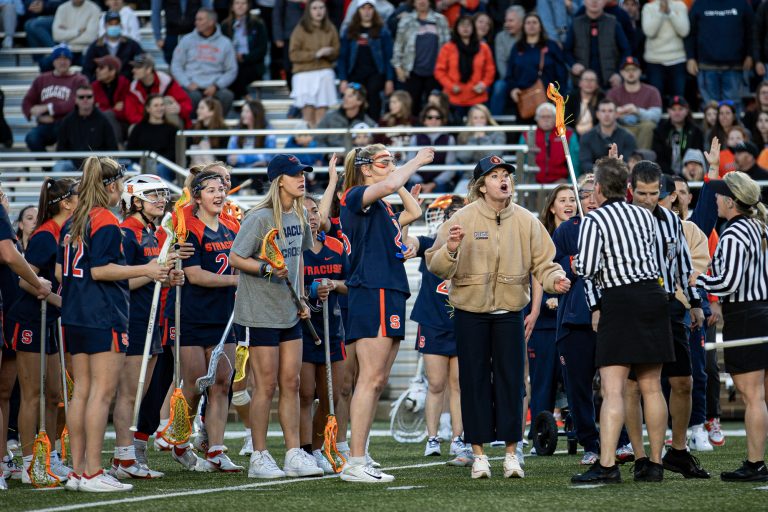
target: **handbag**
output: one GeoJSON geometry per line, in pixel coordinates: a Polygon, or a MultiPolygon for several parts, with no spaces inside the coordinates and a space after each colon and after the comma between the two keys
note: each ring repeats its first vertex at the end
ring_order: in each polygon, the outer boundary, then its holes
{"type": "Polygon", "coordinates": [[[518,111],[518,119],[529,119],[534,117],[537,107],[541,104],[547,102],[546,89],[541,79],[543,71],[546,49],[545,47],[540,50],[540,58],[538,70],[538,77],[532,86],[521,90],[520,91],[517,103],[518,111]]]}

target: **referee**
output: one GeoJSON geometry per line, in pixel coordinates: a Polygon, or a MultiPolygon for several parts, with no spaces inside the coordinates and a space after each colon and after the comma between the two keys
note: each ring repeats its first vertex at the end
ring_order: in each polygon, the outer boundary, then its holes
{"type": "MultiPolygon", "coordinates": [[[[702,469],[698,461],[687,449],[686,442],[692,404],[692,367],[689,341],[690,331],[689,323],[695,328],[703,323],[703,313],[700,299],[695,289],[687,284],[694,267],[690,251],[684,235],[682,222],[672,211],[659,205],[659,201],[675,191],[675,185],[671,178],[662,179],[662,171],[658,164],[644,159],[634,166],[630,177],[633,204],[642,207],[651,212],[659,227],[663,248],[658,262],[664,289],[667,295],[675,360],[664,364],[661,375],[669,380],[670,389],[669,410],[672,428],[672,446],[667,450],[662,462],[665,469],[682,474],[686,478],[710,478],[709,473],[702,469]],[[690,305],[691,322],[687,321],[687,310],[685,305],[674,297],[678,285],[682,288],[685,298],[690,305]]],[[[631,372],[626,397],[626,424],[635,454],[634,481],[657,482],[664,478],[660,466],[649,464],[645,452],[642,435],[642,414],[639,389],[631,372]]]]}
{"type": "MultiPolygon", "coordinates": [[[[724,179],[710,182],[717,195],[718,216],[728,221],[714,254],[710,276],[694,273],[690,282],[702,287],[708,292],[721,298],[724,322],[723,341],[768,336],[768,230],[766,226],[768,215],[765,205],[760,203],[761,191],[756,182],[743,172],[732,172],[725,175],[724,179]]],[[[766,370],[768,366],[768,343],[725,349],[725,365],[746,405],[745,424],[747,435],[747,458],[737,470],[720,473],[723,481],[768,481],[768,472],[764,460],[764,454],[768,432],[768,413],[765,400],[766,370]]]]}
{"type": "Polygon", "coordinates": [[[606,156],[595,163],[595,200],[601,207],[585,216],[579,236],[579,251],[575,263],[577,273],[592,284],[587,291],[587,299],[592,311],[592,323],[597,332],[595,363],[600,369],[602,397],[600,440],[600,459],[585,472],[571,478],[573,484],[620,483],[621,477],[614,451],[625,416],[624,389],[630,370],[635,372],[645,406],[646,420],[651,448],[650,463],[659,466],[667,419],[667,409],[660,383],[662,363],[674,360],[666,291],[659,285],[660,270],[657,262],[662,251],[658,225],[649,210],[625,203],[628,170],[626,164],[618,159],[606,156]]]}

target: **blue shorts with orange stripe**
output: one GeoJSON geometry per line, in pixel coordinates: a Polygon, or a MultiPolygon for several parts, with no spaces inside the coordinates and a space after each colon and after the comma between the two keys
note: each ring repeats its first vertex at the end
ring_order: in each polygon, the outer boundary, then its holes
{"type": "Polygon", "coordinates": [[[457,356],[457,348],[455,336],[453,332],[434,328],[419,324],[417,331],[416,349],[423,354],[441,355],[442,356],[453,357],[457,356]]]}
{"type": "Polygon", "coordinates": [[[93,354],[107,352],[113,352],[126,353],[129,345],[128,335],[127,331],[122,333],[111,329],[102,329],[77,326],[66,326],[62,326],[64,348],[72,355],[81,354],[93,354]]]}
{"type": "Polygon", "coordinates": [[[375,338],[379,336],[402,339],[405,335],[406,305],[407,295],[400,291],[388,289],[375,289],[356,287],[350,287],[348,295],[348,317],[345,325],[346,339],[347,345],[361,338],[375,338]]]}
{"type": "MultiPolygon", "coordinates": [[[[29,324],[17,322],[11,323],[12,332],[9,341],[10,347],[17,352],[40,353],[40,338],[41,331],[39,323],[35,324],[29,324]]],[[[56,330],[56,324],[50,324],[47,326],[46,341],[46,354],[50,355],[57,353],[58,349],[56,330]]]]}
{"type": "MultiPolygon", "coordinates": [[[[129,322],[128,331],[130,343],[126,352],[128,356],[142,356],[144,351],[148,326],[146,322],[129,322]]],[[[153,334],[150,345],[150,355],[157,355],[163,351],[161,337],[161,326],[156,326],[153,330],[153,334]]]]}

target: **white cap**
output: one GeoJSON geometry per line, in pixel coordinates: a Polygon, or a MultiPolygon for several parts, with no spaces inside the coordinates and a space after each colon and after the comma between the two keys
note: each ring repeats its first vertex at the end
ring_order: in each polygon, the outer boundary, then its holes
{"type": "Polygon", "coordinates": [[[369,4],[375,8],[376,4],[376,0],[357,0],[356,6],[356,10],[367,4],[369,4]]]}

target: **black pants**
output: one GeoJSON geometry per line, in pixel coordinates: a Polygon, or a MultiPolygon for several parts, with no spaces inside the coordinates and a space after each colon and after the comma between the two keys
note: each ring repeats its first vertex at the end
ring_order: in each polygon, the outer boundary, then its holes
{"type": "Polygon", "coordinates": [[[411,95],[412,101],[412,111],[413,115],[418,117],[422,107],[426,104],[426,100],[430,92],[434,89],[442,90],[440,84],[432,75],[428,76],[421,76],[411,73],[404,85],[404,89],[411,95]]]}
{"type": "Polygon", "coordinates": [[[490,443],[495,440],[518,442],[522,440],[523,401],[525,394],[524,376],[525,346],[522,312],[514,312],[499,314],[473,313],[455,309],[455,333],[457,344],[461,393],[461,405],[465,442],[476,444],[490,443]]]}
{"type": "Polygon", "coordinates": [[[155,366],[149,386],[141,404],[138,423],[138,432],[151,436],[157,429],[160,423],[160,411],[165,398],[173,380],[174,364],[173,352],[171,345],[166,345],[162,353],[158,354],[155,366]]]}
{"type": "Polygon", "coordinates": [[[365,76],[360,76],[352,72],[347,81],[361,83],[366,89],[368,106],[367,111],[368,115],[375,121],[381,118],[382,112],[382,95],[385,83],[385,75],[378,73],[365,76]]]}
{"type": "MultiPolygon", "coordinates": [[[[716,418],[720,418],[721,414],[720,397],[721,382],[720,381],[720,373],[716,350],[706,351],[706,362],[705,369],[707,376],[706,401],[706,419],[716,418]]],[[[707,328],[706,337],[707,342],[716,342],[716,325],[712,325],[707,328]]]]}

